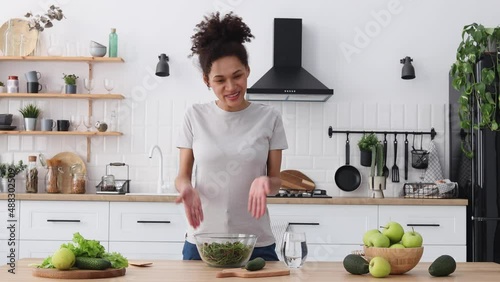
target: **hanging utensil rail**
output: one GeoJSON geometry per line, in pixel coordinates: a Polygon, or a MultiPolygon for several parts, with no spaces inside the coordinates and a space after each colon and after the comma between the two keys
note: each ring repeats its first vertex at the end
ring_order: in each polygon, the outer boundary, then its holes
{"type": "Polygon", "coordinates": [[[374,131],[366,130],[362,131],[356,130],[333,130],[332,126],[331,125],[328,129],[328,134],[331,139],[334,133],[336,133],[351,134],[349,133],[367,134],[371,133],[380,134],[395,134],[416,135],[431,135],[431,137],[432,141],[437,134],[434,128],[433,129],[432,127],[430,131],[374,131]]]}

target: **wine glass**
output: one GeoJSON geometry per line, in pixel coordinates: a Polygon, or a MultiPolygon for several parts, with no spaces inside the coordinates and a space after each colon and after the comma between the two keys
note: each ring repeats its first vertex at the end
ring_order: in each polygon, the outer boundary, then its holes
{"type": "Polygon", "coordinates": [[[88,92],[88,94],[90,94],[94,87],[94,80],[90,78],[85,78],[84,81],[84,87],[88,92]]]}
{"type": "Polygon", "coordinates": [[[104,85],[105,89],[108,91],[108,94],[111,94],[111,92],[114,88],[115,87],[114,80],[110,79],[104,79],[104,85]]]}
{"type": "Polygon", "coordinates": [[[308,252],[305,233],[301,232],[285,232],[282,244],[281,249],[282,256],[286,265],[290,268],[300,268],[306,260],[308,252]]]}
{"type": "Polygon", "coordinates": [[[92,116],[84,116],[83,123],[83,124],[87,129],[87,131],[90,131],[90,129],[93,125],[92,119],[93,120],[92,116]]]}
{"type": "Polygon", "coordinates": [[[73,131],[77,131],[78,127],[80,126],[82,121],[81,120],[81,116],[77,115],[73,115],[70,117],[70,121],[72,128],[73,131]]]}

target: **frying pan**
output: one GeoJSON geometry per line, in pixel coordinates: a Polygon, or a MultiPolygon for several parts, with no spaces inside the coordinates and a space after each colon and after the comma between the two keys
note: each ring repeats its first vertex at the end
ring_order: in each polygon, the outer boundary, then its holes
{"type": "Polygon", "coordinates": [[[346,164],[337,170],[334,177],[336,185],[342,190],[348,192],[353,191],[358,188],[361,182],[361,176],[359,170],[349,164],[350,154],[350,148],[349,137],[347,134],[346,147],[346,164]]]}

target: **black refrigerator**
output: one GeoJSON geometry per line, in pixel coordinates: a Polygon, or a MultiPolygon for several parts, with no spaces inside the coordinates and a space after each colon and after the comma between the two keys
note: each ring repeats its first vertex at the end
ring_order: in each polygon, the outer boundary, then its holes
{"type": "MultiPolygon", "coordinates": [[[[467,261],[492,261],[500,264],[500,133],[486,129],[461,129],[459,124],[458,111],[459,107],[458,100],[460,94],[452,87],[450,78],[449,92],[450,134],[450,180],[458,182],[459,186],[459,197],[468,199],[467,214],[467,261]],[[466,157],[462,150],[462,146],[471,150],[473,154],[472,158],[466,157]]],[[[490,56],[485,56],[478,63],[476,67],[476,78],[480,79],[481,69],[492,65],[493,61],[490,56]]],[[[472,101],[474,109],[471,120],[472,124],[478,124],[480,117],[476,105],[472,101]]],[[[496,119],[500,122],[500,113],[496,119]]],[[[497,76],[497,86],[499,81],[497,76]]]]}

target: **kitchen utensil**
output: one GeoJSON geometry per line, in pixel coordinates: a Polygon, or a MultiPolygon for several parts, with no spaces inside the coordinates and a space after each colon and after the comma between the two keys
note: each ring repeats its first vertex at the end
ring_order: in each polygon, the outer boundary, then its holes
{"type": "Polygon", "coordinates": [[[12,130],[16,129],[16,126],[6,125],[0,125],[0,130],[4,130],[9,131],[7,130],[12,130]]]}
{"type": "Polygon", "coordinates": [[[396,183],[400,181],[399,176],[399,169],[397,165],[397,134],[395,134],[394,145],[394,164],[392,167],[392,182],[396,183]]]}
{"type": "Polygon", "coordinates": [[[63,172],[61,175],[61,189],[62,193],[71,193],[73,173],[77,172],[82,173],[86,173],[86,166],[82,159],[76,154],[71,152],[63,152],[54,156],[51,160],[56,161],[54,160],[59,160],[61,163],[61,167],[63,172]],[[75,165],[79,165],[79,169],[72,169],[70,168],[75,165]]]}
{"type": "Polygon", "coordinates": [[[408,180],[408,157],[409,143],[407,138],[408,134],[405,134],[405,144],[404,161],[404,166],[405,180],[408,180]]]}
{"type": "MultiPolygon", "coordinates": [[[[38,30],[29,28],[29,21],[22,19],[14,18],[16,19],[11,19],[11,28],[13,32],[13,38],[20,39],[12,42],[14,50],[16,50],[15,54],[21,56],[27,56],[32,53],[35,49],[38,38],[38,30]],[[23,36],[23,51],[20,47],[21,41],[21,36],[23,36]]],[[[5,46],[5,40],[4,35],[7,28],[9,20],[7,20],[0,28],[0,34],[3,36],[0,36],[0,46],[5,46]]]]}
{"type": "Polygon", "coordinates": [[[361,182],[361,175],[357,168],[353,167],[354,166],[349,165],[350,157],[350,150],[349,135],[347,132],[346,145],[346,164],[337,170],[334,177],[336,185],[343,191],[353,191],[358,188],[361,182]]]}
{"type": "Polygon", "coordinates": [[[250,278],[268,277],[281,276],[290,275],[290,269],[283,269],[275,268],[277,269],[269,268],[265,268],[258,271],[249,271],[240,267],[239,269],[225,269],[219,272],[217,272],[216,277],[219,278],[231,277],[250,278]]]}
{"type": "Polygon", "coordinates": [[[102,177],[102,181],[96,186],[96,194],[125,194],[130,192],[129,166],[124,163],[111,163],[106,166],[106,175],[102,177]],[[112,167],[121,167],[126,165],[127,173],[127,179],[115,179],[114,175],[111,174],[110,169],[112,167]]]}
{"type": "Polygon", "coordinates": [[[154,263],[150,262],[145,262],[129,261],[129,265],[140,267],[148,267],[152,265],[154,263]]]}
{"type": "Polygon", "coordinates": [[[387,162],[387,138],[386,140],[387,135],[388,134],[384,133],[383,150],[384,161],[383,174],[384,177],[388,177],[389,175],[389,170],[386,164],[387,162]]]}
{"type": "Polygon", "coordinates": [[[315,185],[313,181],[311,179],[301,172],[296,170],[285,170],[280,172],[280,177],[282,181],[282,187],[287,189],[311,191],[315,189],[315,185]]]}
{"type": "Polygon", "coordinates": [[[59,279],[85,279],[108,278],[115,277],[124,276],[126,272],[126,268],[116,269],[112,268],[103,270],[88,270],[72,269],[63,271],[55,269],[34,268],[31,275],[38,277],[50,278],[59,279]]]}
{"type": "Polygon", "coordinates": [[[412,156],[412,167],[418,169],[425,169],[428,167],[429,157],[429,153],[427,150],[423,150],[422,147],[423,137],[423,133],[421,136],[421,140],[420,145],[421,143],[420,149],[416,149],[415,146],[415,135],[413,135],[413,141],[411,154],[412,156]]]}

